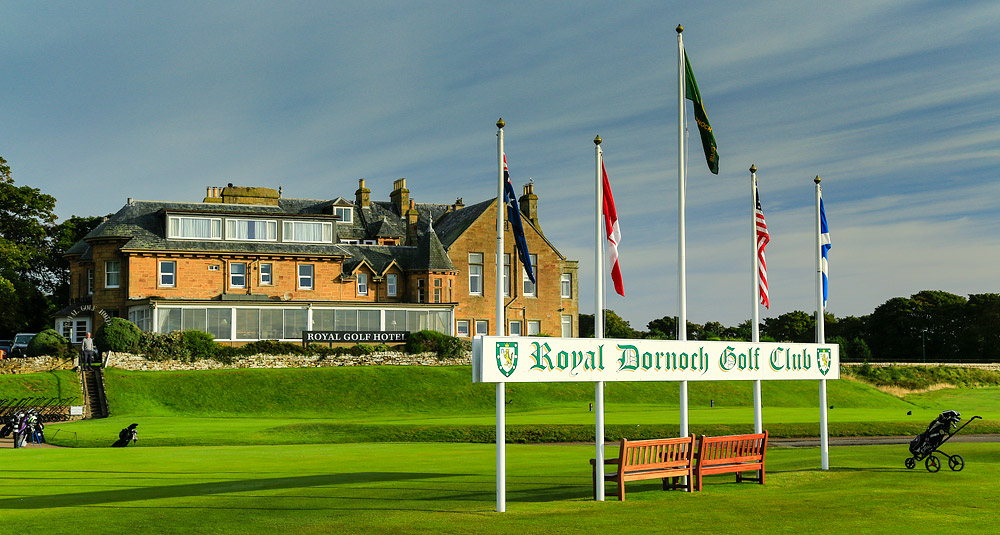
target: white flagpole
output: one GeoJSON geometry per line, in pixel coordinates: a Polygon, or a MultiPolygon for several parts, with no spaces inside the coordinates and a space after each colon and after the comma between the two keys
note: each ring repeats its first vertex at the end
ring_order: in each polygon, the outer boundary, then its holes
{"type": "MultiPolygon", "coordinates": [[[[497,336],[504,336],[505,332],[504,302],[503,293],[503,283],[504,217],[504,156],[503,133],[504,122],[501,117],[496,124],[498,129],[497,138],[498,179],[497,218],[497,237],[495,289],[496,310],[495,331],[497,336]]],[[[496,386],[496,488],[497,512],[505,512],[505,382],[499,382],[496,386]]]]}
{"type": "MultiPolygon", "coordinates": [[[[594,138],[595,148],[595,162],[596,206],[595,210],[596,232],[595,279],[596,283],[595,300],[595,339],[604,338],[603,304],[603,261],[604,257],[603,250],[604,240],[602,234],[603,184],[601,171],[602,153],[600,146],[602,140],[599,135],[594,138]]],[[[597,381],[595,387],[595,400],[596,414],[595,429],[596,461],[595,468],[597,476],[596,481],[595,497],[597,501],[605,501],[605,491],[603,478],[604,468],[604,381],[597,381]]]]}
{"type": "MultiPolygon", "coordinates": [[[[816,282],[817,294],[816,343],[821,344],[825,343],[825,324],[823,296],[822,248],[823,244],[821,224],[821,214],[820,210],[822,193],[820,184],[821,180],[818,175],[814,178],[816,205],[815,211],[817,248],[817,277],[816,282]]],[[[829,448],[827,402],[827,384],[826,379],[821,379],[819,387],[820,415],[821,465],[821,470],[829,470],[829,448]]]]}
{"type": "MultiPolygon", "coordinates": [[[[683,341],[687,340],[686,279],[686,247],[685,206],[686,184],[684,152],[685,72],[684,50],[682,38],[683,27],[679,24],[676,29],[677,33],[678,53],[678,189],[678,215],[679,219],[678,234],[678,267],[679,291],[678,340],[683,341]]],[[[688,389],[687,381],[680,381],[679,385],[680,393],[679,397],[680,409],[679,436],[688,436],[688,389]]]]}
{"type": "MultiPolygon", "coordinates": [[[[757,190],[756,167],[752,164],[750,168],[751,178],[751,204],[752,268],[751,272],[752,280],[752,309],[751,334],[753,343],[759,343],[759,269],[757,229],[756,216],[757,190]]],[[[762,413],[761,384],[760,380],[753,380],[754,421],[754,433],[762,433],[762,413]]]]}

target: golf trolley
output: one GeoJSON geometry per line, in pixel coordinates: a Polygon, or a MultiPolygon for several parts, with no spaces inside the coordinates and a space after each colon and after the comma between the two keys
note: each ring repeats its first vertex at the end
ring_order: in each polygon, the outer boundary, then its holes
{"type": "Polygon", "coordinates": [[[959,412],[951,410],[943,412],[929,424],[926,431],[918,435],[910,442],[909,450],[913,457],[905,459],[905,465],[907,469],[913,469],[918,461],[925,460],[925,467],[930,472],[938,472],[941,468],[941,461],[934,453],[939,453],[948,459],[949,468],[954,471],[961,471],[964,467],[964,459],[959,455],[949,455],[938,448],[974,420],[982,418],[975,415],[959,428],[957,423],[962,420],[959,412]]]}

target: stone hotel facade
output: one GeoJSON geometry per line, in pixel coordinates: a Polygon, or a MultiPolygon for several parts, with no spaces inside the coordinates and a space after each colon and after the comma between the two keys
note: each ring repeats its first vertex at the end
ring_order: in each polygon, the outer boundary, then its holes
{"type": "MultiPolygon", "coordinates": [[[[302,331],[412,331],[430,329],[461,337],[495,333],[496,198],[465,206],[460,198],[453,204],[420,204],[410,198],[405,179],[395,180],[388,201],[372,201],[362,178],[353,199],[313,200],[283,198],[280,190],[258,187],[209,187],[205,199],[194,203],[132,200],[65,253],[71,266],[71,305],[55,314],[55,327],[75,343],[110,317],[126,317],[144,331],[165,332],[196,329],[210,333],[221,343],[239,344],[262,339],[301,341],[302,331]]],[[[532,284],[515,255],[513,235],[507,228],[503,269],[507,334],[516,335],[578,336],[578,262],[566,259],[542,233],[537,214],[537,198],[530,183],[519,200],[520,212],[538,283],[532,284]]]]}

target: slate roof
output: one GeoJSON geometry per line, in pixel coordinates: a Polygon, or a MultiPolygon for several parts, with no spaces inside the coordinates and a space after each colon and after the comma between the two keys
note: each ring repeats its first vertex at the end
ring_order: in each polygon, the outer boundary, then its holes
{"type": "MultiPolygon", "coordinates": [[[[339,256],[345,258],[344,270],[349,273],[365,260],[377,273],[382,273],[394,260],[403,270],[455,270],[447,254],[445,243],[428,223],[432,220],[453,234],[446,243],[451,244],[475,218],[472,210],[464,214],[468,208],[450,212],[447,204],[417,204],[417,246],[387,246],[208,240],[166,239],[165,214],[172,213],[269,217],[284,219],[324,217],[334,222],[332,206],[345,204],[345,199],[339,197],[333,200],[315,200],[279,198],[277,206],[216,203],[191,203],[160,201],[134,201],[126,205],[66,251],[66,255],[78,255],[81,260],[92,259],[91,242],[108,239],[124,241],[120,249],[127,251],[178,251],[259,254],[277,254],[339,256]]],[[[335,223],[337,239],[373,240],[379,237],[406,237],[407,221],[395,211],[391,202],[374,202],[365,208],[355,207],[351,223],[335,223]]],[[[484,205],[488,206],[494,201],[485,201],[484,205]]]]}

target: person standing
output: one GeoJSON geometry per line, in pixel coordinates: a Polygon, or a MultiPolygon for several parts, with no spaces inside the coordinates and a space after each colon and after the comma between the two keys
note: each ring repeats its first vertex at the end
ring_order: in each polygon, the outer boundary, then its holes
{"type": "Polygon", "coordinates": [[[82,360],[81,367],[85,366],[89,367],[93,361],[94,353],[94,342],[90,332],[87,332],[85,337],[82,341],[82,360]]]}

